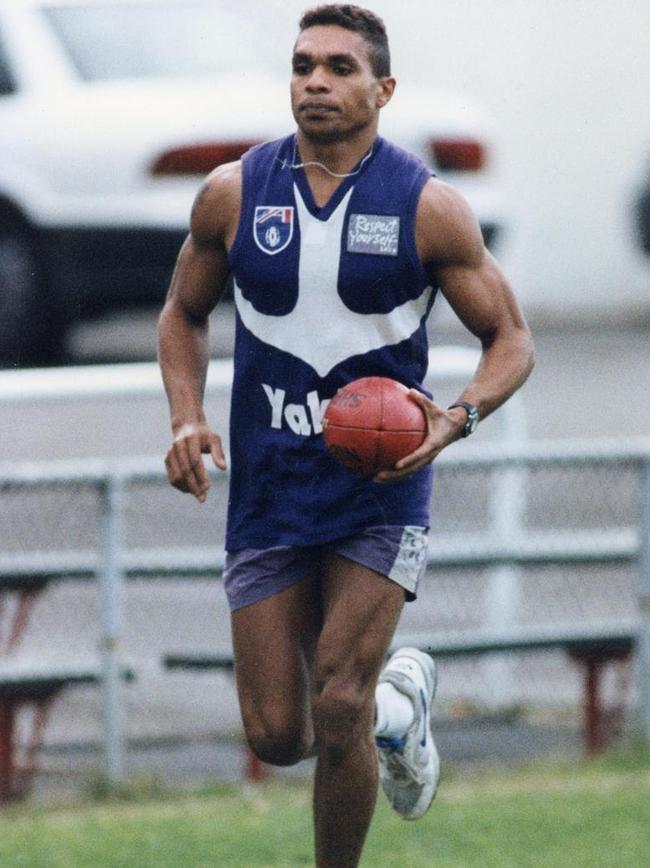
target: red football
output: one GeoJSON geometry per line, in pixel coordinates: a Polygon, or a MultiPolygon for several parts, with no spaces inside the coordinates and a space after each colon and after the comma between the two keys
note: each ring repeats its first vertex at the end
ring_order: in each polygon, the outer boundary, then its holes
{"type": "Polygon", "coordinates": [[[380,471],[393,469],[396,462],[413,451],[423,442],[426,432],[426,418],[420,406],[408,396],[407,388],[395,380],[382,377],[366,377],[354,381],[339,390],[327,406],[323,421],[324,440],[332,455],[341,463],[350,469],[364,476],[371,477],[380,471]]]}

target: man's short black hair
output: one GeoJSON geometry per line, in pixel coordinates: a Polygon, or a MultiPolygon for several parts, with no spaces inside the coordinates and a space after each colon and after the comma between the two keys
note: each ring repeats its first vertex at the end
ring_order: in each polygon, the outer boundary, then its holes
{"type": "Polygon", "coordinates": [[[324,4],[308,10],[304,13],[300,21],[299,26],[301,32],[310,27],[320,25],[336,25],[360,34],[368,44],[370,61],[375,78],[390,76],[390,55],[386,30],[382,19],[369,10],[352,4],[324,4]]]}

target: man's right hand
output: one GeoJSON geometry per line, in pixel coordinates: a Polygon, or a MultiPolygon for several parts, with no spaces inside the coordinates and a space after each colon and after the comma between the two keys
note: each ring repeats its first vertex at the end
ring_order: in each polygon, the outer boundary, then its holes
{"type": "Polygon", "coordinates": [[[180,491],[193,494],[202,504],[205,500],[210,486],[210,480],[202,458],[202,454],[210,454],[217,469],[226,470],[226,465],[220,436],[214,432],[204,423],[188,423],[181,426],[175,433],[173,442],[164,459],[170,483],[180,491]]]}

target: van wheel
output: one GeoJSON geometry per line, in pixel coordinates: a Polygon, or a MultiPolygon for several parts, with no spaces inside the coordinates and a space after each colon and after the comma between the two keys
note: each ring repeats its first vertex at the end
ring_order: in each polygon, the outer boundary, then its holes
{"type": "Polygon", "coordinates": [[[39,266],[37,249],[28,231],[0,223],[0,363],[4,366],[15,366],[57,361],[62,355],[64,331],[51,300],[44,290],[43,274],[39,266]]]}

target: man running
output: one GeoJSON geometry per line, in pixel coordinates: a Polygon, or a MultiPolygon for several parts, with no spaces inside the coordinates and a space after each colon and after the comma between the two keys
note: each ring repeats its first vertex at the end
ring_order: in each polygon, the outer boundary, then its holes
{"type": "Polygon", "coordinates": [[[171,484],[204,502],[210,484],[201,453],[210,453],[217,468],[226,469],[220,437],[205,421],[203,394],[208,358],[208,318],[232,273],[237,316],[231,412],[231,471],[224,582],[230,606],[238,691],[246,735],[253,750],[264,761],[284,766],[315,754],[314,812],[316,863],[319,868],[357,866],[375,804],[378,775],[393,807],[406,819],[421,816],[435,797],[439,762],[430,731],[430,708],[437,682],[433,660],[415,649],[401,649],[382,667],[405,599],[413,599],[425,567],[433,459],[450,443],[466,435],[522,385],[532,368],[532,342],[527,326],[501,270],[484,247],[478,225],[462,198],[414,157],[377,136],[378,117],[395,90],[384,23],[371,12],[348,4],[319,6],[303,16],[294,50],[291,97],[297,133],[252,149],[239,162],[220,167],[209,176],[194,202],[190,234],[181,251],[160,322],[159,356],[170,405],[174,441],[165,459],[171,484]],[[427,416],[428,431],[422,447],[373,480],[362,479],[336,463],[323,445],[321,418],[324,403],[350,380],[375,374],[404,382],[427,416]],[[421,390],[427,363],[426,317],[440,289],[464,325],[481,340],[483,354],[475,376],[450,409],[438,406],[421,390]]]}

